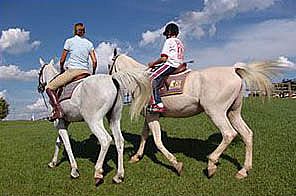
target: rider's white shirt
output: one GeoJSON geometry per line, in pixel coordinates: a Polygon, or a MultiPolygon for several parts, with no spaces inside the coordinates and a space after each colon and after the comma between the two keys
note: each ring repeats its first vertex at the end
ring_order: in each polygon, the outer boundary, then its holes
{"type": "Polygon", "coordinates": [[[70,55],[67,63],[66,68],[71,69],[89,69],[89,55],[92,50],[94,50],[93,44],[88,40],[86,38],[75,35],[75,36],[66,40],[64,45],[64,49],[68,51],[69,51],[70,55]]]}
{"type": "Polygon", "coordinates": [[[184,46],[182,42],[177,38],[172,37],[167,39],[166,40],[163,47],[161,54],[161,56],[167,56],[168,58],[165,64],[170,65],[168,66],[176,67],[176,68],[181,64],[183,63],[184,59],[184,46]]]}

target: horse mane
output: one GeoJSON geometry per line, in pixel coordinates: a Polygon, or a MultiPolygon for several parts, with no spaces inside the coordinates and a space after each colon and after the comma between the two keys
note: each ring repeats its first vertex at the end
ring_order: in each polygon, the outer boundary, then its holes
{"type": "Polygon", "coordinates": [[[132,68],[136,68],[145,69],[146,67],[146,66],[138,62],[134,59],[124,54],[120,54],[117,58],[117,66],[122,67],[132,68]]]}

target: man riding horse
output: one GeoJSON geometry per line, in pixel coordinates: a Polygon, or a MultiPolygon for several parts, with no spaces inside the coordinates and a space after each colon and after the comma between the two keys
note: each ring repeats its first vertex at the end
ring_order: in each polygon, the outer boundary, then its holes
{"type": "Polygon", "coordinates": [[[60,68],[61,74],[48,83],[45,88],[51,104],[53,108],[53,113],[50,119],[52,121],[58,119],[63,118],[63,112],[58,100],[56,92],[58,88],[63,86],[71,81],[76,77],[82,75],[90,75],[88,66],[89,56],[91,57],[93,67],[92,74],[94,74],[97,66],[97,62],[95,53],[93,45],[89,40],[84,37],[85,33],[85,27],[82,23],[78,23],[74,25],[74,36],[66,40],[64,45],[64,49],[61,56],[60,63],[60,68]],[[70,55],[67,64],[64,69],[65,61],[69,52],[70,55]]]}

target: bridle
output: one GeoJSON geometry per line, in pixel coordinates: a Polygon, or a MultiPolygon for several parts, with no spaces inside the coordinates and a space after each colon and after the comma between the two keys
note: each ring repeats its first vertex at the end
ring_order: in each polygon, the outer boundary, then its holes
{"type": "Polygon", "coordinates": [[[38,83],[39,81],[37,89],[40,94],[42,95],[44,103],[47,109],[48,109],[48,106],[45,100],[44,94],[45,88],[47,84],[47,82],[44,82],[43,79],[43,74],[44,68],[49,64],[44,64],[41,68],[38,74],[38,83]]]}
{"type": "Polygon", "coordinates": [[[39,81],[37,89],[39,93],[43,93],[45,90],[45,86],[48,84],[45,82],[43,82],[43,78],[42,77],[44,68],[45,68],[47,64],[44,64],[41,68],[38,74],[38,83],[39,81]]]}
{"type": "Polygon", "coordinates": [[[117,59],[120,55],[121,54],[117,54],[117,50],[115,47],[112,60],[113,61],[112,65],[108,64],[108,70],[109,70],[108,74],[111,75],[112,75],[113,69],[115,73],[116,71],[117,73],[117,70],[115,64],[115,63],[117,59]]]}

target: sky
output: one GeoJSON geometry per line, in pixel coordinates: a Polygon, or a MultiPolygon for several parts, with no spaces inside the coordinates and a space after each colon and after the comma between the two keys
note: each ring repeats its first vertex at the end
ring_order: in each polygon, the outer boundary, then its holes
{"type": "MultiPolygon", "coordinates": [[[[47,111],[41,96],[36,90],[38,82],[37,74],[40,68],[39,59],[41,57],[48,62],[53,58],[57,64],[63,49],[64,41],[73,35],[73,25],[78,22],[84,23],[86,27],[86,37],[93,42],[98,58],[98,68],[97,73],[105,73],[114,47],[118,48],[120,52],[128,55],[145,64],[158,58],[164,41],[162,31],[167,23],[174,22],[180,26],[180,37],[183,41],[185,46],[185,57],[187,61],[192,59],[196,62],[189,67],[197,70],[213,66],[231,66],[238,62],[248,62],[264,60],[274,60],[280,58],[287,59],[293,66],[296,61],[296,0],[290,0],[151,0],[127,0],[123,1],[107,0],[22,0],[0,0],[0,96],[5,98],[10,103],[10,112],[6,120],[29,119],[34,115],[37,119],[48,115],[47,111]]],[[[284,73],[285,78],[296,78],[296,72],[294,68],[284,73]]]]}

